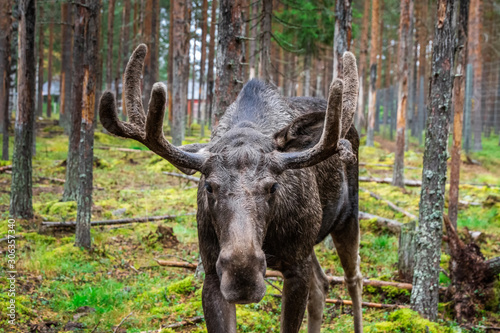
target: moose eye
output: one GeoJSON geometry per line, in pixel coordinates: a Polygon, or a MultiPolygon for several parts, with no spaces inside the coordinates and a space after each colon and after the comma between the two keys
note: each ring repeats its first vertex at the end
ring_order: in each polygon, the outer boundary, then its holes
{"type": "Polygon", "coordinates": [[[278,183],[274,183],[271,187],[269,191],[272,194],[274,194],[278,188],[279,184],[278,186],[278,183]]]}
{"type": "Polygon", "coordinates": [[[209,193],[213,193],[213,191],[212,187],[209,183],[205,183],[204,188],[205,186],[206,191],[209,193]]]}

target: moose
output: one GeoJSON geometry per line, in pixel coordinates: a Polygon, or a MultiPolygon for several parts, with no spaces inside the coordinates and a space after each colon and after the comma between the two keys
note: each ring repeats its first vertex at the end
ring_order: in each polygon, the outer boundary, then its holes
{"type": "Polygon", "coordinates": [[[129,122],[118,120],[115,98],[111,92],[103,93],[99,106],[100,119],[105,129],[117,136],[137,140],[187,174],[201,173],[197,198],[197,224],[200,254],[206,274],[202,292],[202,303],[208,332],[236,332],[236,304],[259,302],[266,293],[265,274],[267,267],[280,271],[284,278],[280,332],[298,332],[307,306],[308,314],[308,332],[320,332],[324,305],[329,283],[315,255],[314,246],[331,234],[345,274],[346,284],[353,303],[355,333],[362,333],[362,314],[361,307],[362,277],[359,266],[358,177],[358,156],[359,137],[352,123],[358,94],[358,77],[355,57],[347,51],[343,57],[343,79],[334,79],[330,86],[328,100],[305,97],[288,98],[281,95],[275,86],[256,80],[246,83],[236,99],[227,109],[213,132],[209,143],[174,146],[164,138],[163,125],[166,97],[165,85],[157,82],[153,88],[146,117],[141,100],[140,80],[147,47],[142,43],[134,50],[124,73],[124,100],[129,122]]]}

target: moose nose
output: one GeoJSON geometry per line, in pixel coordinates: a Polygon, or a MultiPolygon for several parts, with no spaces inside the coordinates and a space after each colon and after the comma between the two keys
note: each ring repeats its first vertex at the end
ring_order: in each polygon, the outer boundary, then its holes
{"type": "Polygon", "coordinates": [[[222,250],[217,261],[216,266],[217,273],[221,282],[220,287],[225,300],[231,303],[243,304],[259,302],[265,295],[266,288],[264,278],[266,267],[265,253],[261,250],[245,252],[236,250],[222,250]]]}

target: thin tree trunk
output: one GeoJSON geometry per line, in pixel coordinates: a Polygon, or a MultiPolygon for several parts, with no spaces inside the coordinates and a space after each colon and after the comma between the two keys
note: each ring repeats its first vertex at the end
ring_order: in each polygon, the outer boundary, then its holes
{"type": "Polygon", "coordinates": [[[259,17],[261,16],[259,12],[259,1],[254,1],[251,6],[252,18],[249,24],[251,32],[251,37],[249,49],[249,79],[252,79],[256,77],[256,71],[257,57],[258,57],[257,53],[258,37],[257,39],[258,21],[259,17]]]}
{"type": "Polygon", "coordinates": [[[174,145],[181,145],[184,138],[185,128],[185,113],[187,104],[186,87],[186,65],[189,55],[189,45],[186,37],[185,26],[189,26],[189,17],[185,17],[186,5],[186,0],[174,1],[172,11],[174,23],[173,30],[173,59],[172,92],[172,114],[173,118],[172,125],[172,140],[174,145]]]}
{"type": "MultiPolygon", "coordinates": [[[[130,34],[130,30],[129,23],[130,25],[131,4],[131,0],[124,0],[122,18],[122,27],[121,31],[122,39],[122,63],[121,68],[124,73],[129,57],[129,49],[130,43],[129,38],[130,34]]],[[[124,107],[123,108],[124,102],[124,97],[122,93],[122,107],[124,118],[126,115],[126,111],[124,107]]],[[[122,74],[120,73],[116,75],[120,79],[122,74]]]]}
{"type": "Polygon", "coordinates": [[[148,106],[153,84],[159,80],[158,55],[158,47],[157,38],[159,33],[157,30],[157,22],[159,19],[159,0],[146,0],[146,4],[144,24],[144,41],[148,47],[148,52],[145,59],[144,65],[143,86],[144,84],[143,93],[143,105],[148,106]]]}
{"type": "Polygon", "coordinates": [[[170,6],[169,27],[169,47],[168,52],[167,75],[167,84],[168,106],[168,121],[171,126],[173,119],[173,107],[172,103],[173,97],[173,73],[174,51],[174,33],[173,35],[174,29],[174,12],[173,14],[174,6],[172,5],[170,6]]]}
{"type": "Polygon", "coordinates": [[[106,78],[106,89],[110,91],[113,79],[113,49],[114,22],[114,18],[115,0],[109,0],[107,8],[108,12],[107,25],[107,43],[106,78]]]}
{"type": "Polygon", "coordinates": [[[122,11],[121,23],[120,28],[120,32],[118,38],[117,60],[113,63],[116,67],[115,68],[114,83],[116,102],[116,106],[118,114],[120,113],[119,111],[122,106],[122,100],[120,97],[120,89],[119,84],[121,75],[122,55],[122,51],[124,40],[124,35],[123,37],[124,31],[124,16],[125,4],[123,4],[122,11]]]}
{"type": "MultiPolygon", "coordinates": [[[[270,81],[271,77],[271,61],[270,57],[271,47],[271,39],[273,0],[262,0],[263,3],[262,8],[262,23],[260,35],[261,44],[260,65],[260,73],[259,75],[261,79],[266,81],[270,81]]],[[[243,20],[239,18],[237,19],[240,20],[240,25],[243,25],[243,20]]],[[[240,29],[242,33],[243,31],[240,26],[238,29],[240,29]]],[[[239,45],[239,49],[243,47],[242,45],[239,45]]],[[[233,7],[238,7],[235,3],[233,7]]],[[[237,5],[241,5],[239,1],[237,5]]],[[[238,56],[239,59],[242,56],[238,56]]]]}
{"type": "Polygon", "coordinates": [[[369,25],[366,23],[369,21],[370,11],[370,1],[366,0],[364,3],[363,18],[362,18],[365,23],[362,27],[360,42],[359,67],[359,87],[358,102],[357,115],[355,119],[355,124],[357,129],[360,134],[361,132],[361,128],[363,128],[365,122],[364,111],[365,107],[364,100],[364,91],[366,80],[366,62],[368,51],[368,39],[369,25]]]}
{"type": "Polygon", "coordinates": [[[304,75],[303,82],[304,80],[303,91],[303,96],[308,97],[310,96],[310,91],[311,71],[311,58],[312,58],[310,54],[305,54],[304,57],[304,75]]]}
{"type": "Polygon", "coordinates": [[[335,9],[335,24],[333,48],[334,59],[333,60],[333,77],[343,78],[342,59],[344,52],[349,51],[351,45],[352,23],[352,8],[351,6],[352,0],[336,0],[335,9]]]}
{"type": "Polygon", "coordinates": [[[418,97],[416,135],[419,140],[421,145],[423,140],[422,135],[424,129],[425,103],[425,87],[427,63],[426,52],[428,41],[428,31],[425,20],[428,16],[428,2],[418,1],[415,3],[419,6],[416,6],[417,13],[416,13],[418,41],[419,45],[419,56],[418,60],[419,64],[419,70],[418,97]]]}
{"type": "Polygon", "coordinates": [[[48,71],[48,80],[47,101],[47,108],[46,112],[47,118],[51,119],[52,111],[51,91],[52,77],[52,72],[53,52],[54,30],[54,24],[50,22],[49,27],[49,38],[48,71]]]}
{"type": "Polygon", "coordinates": [[[65,134],[69,134],[70,129],[71,99],[71,91],[72,77],[71,73],[72,69],[72,45],[73,39],[72,32],[73,34],[72,23],[73,25],[71,5],[67,2],[63,2],[61,5],[61,16],[63,23],[61,28],[62,32],[61,41],[62,45],[61,50],[61,66],[60,89],[60,124],[64,129],[65,134]]]}
{"type": "Polygon", "coordinates": [[[32,159],[33,125],[35,109],[35,77],[36,73],[35,58],[35,35],[36,15],[35,0],[20,0],[19,4],[20,18],[18,31],[19,35],[18,44],[19,53],[18,72],[18,105],[16,118],[11,190],[10,215],[16,218],[33,218],[32,195],[32,159]]]}
{"type": "Polygon", "coordinates": [[[212,3],[211,13],[210,36],[208,58],[207,85],[207,98],[208,108],[209,112],[206,114],[206,118],[209,123],[210,127],[212,126],[213,102],[214,92],[215,85],[214,84],[214,69],[215,47],[215,34],[217,18],[217,0],[213,0],[212,3]]]}
{"type": "Polygon", "coordinates": [[[193,44],[192,51],[193,49],[191,77],[192,78],[191,85],[191,97],[188,109],[188,120],[187,124],[188,128],[188,136],[192,135],[191,129],[192,125],[194,111],[195,93],[196,70],[196,34],[197,26],[196,15],[193,10],[193,20],[195,21],[194,25],[193,44]]]}
{"type": "Polygon", "coordinates": [[[411,300],[412,309],[417,311],[423,316],[431,320],[436,320],[438,304],[439,268],[441,253],[443,214],[447,165],[447,147],[453,83],[451,73],[453,66],[454,36],[453,16],[455,0],[439,0],[437,6],[437,19],[435,30],[432,60],[432,77],[430,85],[425,151],[423,165],[419,223],[417,234],[416,259],[411,300]]]}
{"type": "Polygon", "coordinates": [[[236,98],[243,85],[242,79],[243,73],[241,59],[244,56],[241,37],[244,31],[243,17],[242,12],[244,4],[242,0],[220,0],[220,11],[219,25],[216,80],[215,87],[215,100],[214,111],[212,117],[212,126],[216,127],[220,119],[228,107],[236,98]]]}
{"type": "Polygon", "coordinates": [[[379,43],[379,36],[378,32],[380,11],[379,8],[379,0],[372,0],[371,34],[370,63],[370,75],[369,98],[368,120],[367,135],[366,146],[374,146],[374,138],[375,116],[376,90],[377,59],[377,51],[379,43]]]}
{"type": "MultiPolygon", "coordinates": [[[[38,39],[39,37],[38,44],[38,84],[37,95],[38,93],[37,102],[37,113],[36,111],[37,116],[43,116],[43,94],[44,72],[44,63],[43,59],[44,55],[44,29],[42,25],[40,25],[38,39]]],[[[39,6],[39,12],[38,14],[39,20],[43,20],[43,6],[39,6]]]]}
{"type": "Polygon", "coordinates": [[[63,198],[62,201],[77,201],[79,181],[79,167],[80,157],[79,150],[82,114],[83,87],[84,73],[82,65],[84,60],[85,44],[85,28],[88,19],[87,10],[84,6],[80,6],[77,4],[73,4],[74,10],[76,16],[74,22],[74,33],[72,73],[73,80],[72,93],[72,101],[70,130],[68,146],[68,153],[66,161],[66,169],[63,198]]]}
{"type": "Polygon", "coordinates": [[[206,49],[207,47],[206,42],[207,36],[208,14],[208,0],[203,0],[202,7],[202,17],[201,48],[200,71],[200,80],[198,94],[199,98],[198,109],[198,122],[200,125],[200,136],[203,137],[205,136],[205,129],[206,103],[206,99],[203,98],[203,94],[205,91],[205,79],[206,53],[206,49]]]}
{"type": "Polygon", "coordinates": [[[12,15],[12,4],[11,0],[5,0],[0,5],[0,29],[3,33],[0,33],[0,79],[1,77],[0,86],[0,114],[2,129],[3,140],[2,149],[2,160],[9,160],[9,126],[10,120],[9,103],[10,75],[11,57],[10,53],[11,49],[12,15]]]}
{"type": "Polygon", "coordinates": [[[401,0],[401,8],[399,34],[398,63],[398,100],[397,123],[397,128],[396,147],[393,174],[393,186],[404,187],[404,155],[406,123],[406,117],[408,93],[409,65],[408,63],[411,49],[411,39],[410,20],[413,9],[413,0],[401,0]]]}
{"type": "Polygon", "coordinates": [[[460,3],[459,17],[457,29],[457,45],[455,51],[456,68],[454,81],[453,106],[454,111],[453,144],[451,155],[450,187],[449,196],[448,215],[453,226],[456,231],[457,225],[459,193],[460,163],[461,163],[460,154],[462,142],[463,116],[464,104],[465,78],[465,67],[467,63],[467,46],[468,26],[469,0],[461,0],[460,3]]]}
{"type": "Polygon", "coordinates": [[[470,5],[469,24],[470,30],[469,28],[468,42],[469,46],[468,51],[468,60],[470,64],[472,64],[474,76],[473,77],[473,107],[472,111],[474,140],[474,150],[477,151],[482,150],[482,143],[481,139],[482,129],[482,111],[481,100],[482,67],[483,65],[481,40],[482,28],[482,0],[471,0],[470,5]]]}
{"type": "Polygon", "coordinates": [[[88,9],[86,14],[88,18],[85,29],[85,52],[83,64],[84,77],[83,84],[82,120],[81,125],[81,137],[79,149],[80,153],[80,161],[79,170],[80,174],[79,181],[77,218],[76,221],[75,245],[89,249],[91,248],[91,238],[90,231],[91,223],[93,168],[93,152],[94,132],[96,89],[98,68],[99,38],[100,18],[99,14],[100,6],[100,0],[87,0],[88,9]]]}

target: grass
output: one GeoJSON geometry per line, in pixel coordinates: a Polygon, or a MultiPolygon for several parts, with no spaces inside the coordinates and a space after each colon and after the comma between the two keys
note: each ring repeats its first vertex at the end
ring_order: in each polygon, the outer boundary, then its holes
{"type": "MultiPolygon", "coordinates": [[[[39,233],[33,224],[23,221],[16,224],[16,232],[25,236],[18,243],[18,326],[8,327],[4,312],[0,312],[0,332],[27,332],[31,325],[53,321],[61,331],[66,323],[76,321],[83,324],[87,333],[97,326],[96,332],[108,332],[130,313],[133,314],[120,326],[128,332],[138,332],[156,329],[162,324],[169,324],[202,314],[201,299],[202,281],[195,278],[190,270],[157,266],[156,258],[197,262],[198,256],[196,221],[194,216],[184,216],[171,221],[142,223],[115,228],[107,226],[92,228],[94,251],[90,253],[73,246],[74,236],[70,233],[39,233]],[[170,248],[150,240],[160,224],[172,227],[179,244],[170,248]],[[85,306],[93,309],[80,318],[74,319],[85,306]]],[[[189,213],[196,210],[196,189],[193,183],[162,175],[161,171],[175,171],[174,167],[167,162],[147,152],[146,148],[134,141],[115,138],[97,131],[95,151],[94,185],[105,190],[94,190],[93,220],[189,213]],[[139,152],[125,152],[97,149],[104,146],[132,148],[139,152]]],[[[75,202],[61,203],[62,186],[35,177],[65,178],[65,168],[62,163],[66,157],[67,139],[58,127],[50,126],[39,132],[36,156],[33,160],[35,181],[33,198],[37,221],[66,221],[75,219],[76,207],[75,202]]],[[[360,246],[361,270],[366,278],[392,280],[397,278],[397,260],[398,238],[386,230],[381,230],[368,221],[362,221],[360,246]]],[[[425,332],[425,325],[433,332],[460,332],[445,310],[440,312],[440,322],[436,324],[427,322],[408,310],[391,311],[363,308],[366,332],[425,332]]],[[[460,210],[458,226],[488,234],[480,244],[486,258],[497,256],[500,250],[500,203],[485,207],[468,206],[460,210]]],[[[278,332],[281,300],[272,296],[277,290],[268,285],[268,291],[261,303],[237,306],[238,332],[278,332]]],[[[483,139],[484,151],[471,154],[471,158],[480,161],[481,166],[464,166],[461,182],[500,184],[498,137],[483,139]]],[[[361,187],[373,192],[418,216],[419,188],[398,189],[386,184],[360,183],[361,187]]],[[[349,307],[326,306],[323,332],[352,332],[352,316],[349,307]]],[[[364,286],[364,301],[408,304],[410,293],[393,288],[380,289],[364,286]]],[[[384,205],[365,192],[360,192],[360,210],[408,223],[408,218],[384,205]]],[[[375,147],[360,147],[360,161],[369,164],[393,164],[394,155],[377,142],[375,147]]],[[[318,259],[327,274],[342,276],[343,270],[336,252],[321,244],[315,248],[318,259]]],[[[0,199],[1,205],[0,237],[6,236],[11,175],[0,174],[0,199]]],[[[500,189],[491,187],[461,186],[460,196],[461,200],[481,202],[492,196],[500,196],[500,189]]],[[[412,142],[412,150],[405,155],[406,164],[420,169],[406,169],[406,178],[420,179],[423,151],[412,142]]],[[[361,168],[361,174],[377,177],[392,177],[392,169],[366,166],[361,168]]],[[[477,323],[497,325],[500,320],[494,307],[481,313],[477,323]]],[[[346,289],[340,286],[330,289],[328,298],[349,299],[346,289]]],[[[202,322],[184,327],[178,331],[201,332],[207,331],[202,322]]],[[[9,298],[3,289],[0,293],[0,306],[5,307],[9,298]]],[[[443,253],[441,266],[446,269],[449,258],[443,253]]],[[[450,283],[443,274],[440,280],[442,287],[450,283]]],[[[0,274],[0,283],[7,285],[5,274],[0,274]]],[[[197,142],[199,138],[187,137],[186,143],[197,142]]],[[[305,318],[300,332],[306,332],[307,322],[305,318]]],[[[272,281],[279,288],[283,287],[281,281],[272,281]]]]}

